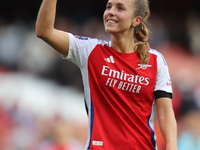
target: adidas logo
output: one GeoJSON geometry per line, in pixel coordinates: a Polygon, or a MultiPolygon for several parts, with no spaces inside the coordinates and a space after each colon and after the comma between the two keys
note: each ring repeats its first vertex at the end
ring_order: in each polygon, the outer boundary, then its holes
{"type": "Polygon", "coordinates": [[[115,63],[113,56],[109,56],[111,57],[105,58],[105,62],[106,61],[110,63],[115,63]]]}

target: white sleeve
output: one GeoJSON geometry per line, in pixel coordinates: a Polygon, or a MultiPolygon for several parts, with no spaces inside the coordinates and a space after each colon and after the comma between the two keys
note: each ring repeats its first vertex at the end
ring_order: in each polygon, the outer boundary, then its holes
{"type": "Polygon", "coordinates": [[[171,79],[170,78],[168,67],[166,62],[162,54],[158,52],[157,59],[157,73],[155,87],[154,91],[164,91],[170,93],[172,93],[171,79]]]}
{"type": "Polygon", "coordinates": [[[71,33],[68,33],[69,37],[69,49],[67,57],[62,56],[63,58],[68,60],[72,62],[78,66],[79,68],[84,66],[87,65],[87,59],[91,52],[95,47],[97,44],[101,44],[106,43],[106,42],[96,39],[85,37],[72,35],[71,33]]]}

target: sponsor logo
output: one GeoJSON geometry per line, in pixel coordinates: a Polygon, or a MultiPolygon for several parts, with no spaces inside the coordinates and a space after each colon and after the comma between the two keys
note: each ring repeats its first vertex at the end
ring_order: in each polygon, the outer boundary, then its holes
{"type": "Polygon", "coordinates": [[[103,141],[92,141],[92,145],[101,146],[103,146],[103,141]]]}
{"type": "Polygon", "coordinates": [[[149,79],[150,78],[141,76],[137,75],[134,75],[129,73],[129,74],[124,72],[123,70],[119,71],[117,71],[113,69],[112,69],[108,66],[103,65],[102,72],[101,74],[104,76],[106,76],[116,79],[118,79],[134,83],[144,85],[149,85],[149,79]]]}
{"type": "Polygon", "coordinates": [[[171,80],[169,78],[168,81],[166,84],[167,86],[171,86],[171,80]]]}
{"type": "Polygon", "coordinates": [[[109,56],[111,57],[105,58],[105,62],[106,61],[110,63],[115,63],[113,56],[109,56]]]}
{"type": "Polygon", "coordinates": [[[150,65],[142,64],[138,64],[139,68],[135,68],[138,69],[143,69],[144,70],[148,68],[149,67],[153,67],[150,65]]]}
{"type": "Polygon", "coordinates": [[[107,77],[107,81],[105,82],[105,86],[113,88],[117,88],[119,90],[135,93],[139,94],[142,88],[142,86],[146,86],[149,85],[149,78],[147,77],[137,75],[129,74],[125,72],[124,71],[124,70],[119,71],[112,69],[108,66],[103,65],[102,71],[101,74],[102,75],[107,77]]]}
{"type": "Polygon", "coordinates": [[[90,38],[77,35],[74,35],[75,37],[81,40],[89,40],[90,38]]]}

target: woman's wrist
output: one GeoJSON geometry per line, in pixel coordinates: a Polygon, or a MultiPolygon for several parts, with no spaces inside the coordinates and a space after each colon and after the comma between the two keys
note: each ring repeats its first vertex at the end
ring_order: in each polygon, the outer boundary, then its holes
{"type": "Polygon", "coordinates": [[[168,146],[167,145],[166,150],[178,150],[177,146],[168,146]]]}

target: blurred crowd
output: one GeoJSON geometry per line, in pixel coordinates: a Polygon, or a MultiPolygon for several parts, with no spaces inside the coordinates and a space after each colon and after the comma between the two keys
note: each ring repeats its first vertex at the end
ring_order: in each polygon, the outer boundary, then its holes
{"type": "MultiPolygon", "coordinates": [[[[87,119],[84,118],[81,124],[78,117],[76,121],[71,121],[68,117],[64,117],[55,111],[49,117],[41,116],[47,109],[47,104],[43,105],[41,113],[37,113],[37,108],[33,104],[38,98],[42,103],[43,99],[52,99],[59,102],[60,96],[59,89],[66,87],[70,87],[76,89],[75,93],[68,93],[68,95],[73,94],[83,94],[82,81],[79,69],[75,65],[68,61],[62,59],[60,55],[44,42],[36,37],[34,26],[35,21],[27,23],[20,20],[15,20],[14,22],[10,22],[0,17],[0,150],[83,150],[87,136],[87,119]],[[42,96],[37,97],[36,90],[43,92],[41,89],[41,82],[47,85],[43,87],[51,86],[58,89],[52,90],[42,96]],[[34,97],[29,107],[18,107],[32,98],[29,97],[34,97]],[[37,84],[32,83],[32,76],[37,84]],[[20,90],[20,94],[15,94],[20,90]]],[[[174,92],[172,101],[178,125],[178,150],[200,150],[200,53],[200,13],[194,12],[188,12],[184,19],[179,16],[164,16],[155,13],[151,16],[147,25],[151,32],[149,41],[152,48],[157,50],[163,54],[167,62],[172,81],[173,91],[174,92]]],[[[110,40],[110,36],[104,30],[102,19],[97,17],[90,17],[78,24],[75,20],[62,15],[57,15],[55,25],[56,28],[78,35],[98,38],[104,40],[110,40]]],[[[164,150],[165,146],[156,119],[155,121],[155,130],[158,138],[157,143],[159,150],[164,150]]],[[[78,97],[70,99],[78,104],[83,103],[83,96],[78,97]]],[[[72,111],[79,111],[86,116],[86,112],[79,110],[75,110],[76,105],[71,112],[68,112],[70,117],[74,112],[72,111]]],[[[60,105],[56,105],[58,110],[60,109],[60,105]]],[[[65,103],[62,105],[69,105],[65,103]]],[[[82,106],[84,110],[84,104],[82,106]]]]}

